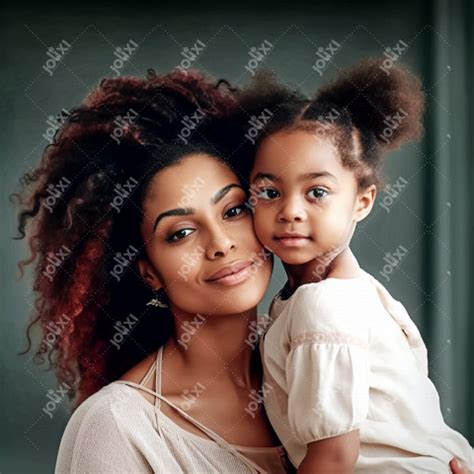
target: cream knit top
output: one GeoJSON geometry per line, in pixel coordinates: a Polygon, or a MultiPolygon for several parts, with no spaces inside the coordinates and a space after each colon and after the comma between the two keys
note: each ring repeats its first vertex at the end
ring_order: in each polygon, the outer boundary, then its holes
{"type": "Polygon", "coordinates": [[[272,447],[249,447],[230,444],[161,395],[161,379],[162,347],[157,352],[156,359],[140,383],[118,380],[105,386],[82,403],[72,415],[62,436],[55,470],[55,474],[104,473],[242,473],[268,473],[281,474],[295,472],[282,446],[272,447]],[[210,439],[192,433],[177,424],[160,410],[161,400],[174,408],[184,417],[204,432],[210,439]],[[154,392],[144,386],[156,368],[156,385],[154,392]],[[151,393],[156,397],[154,406],[143,397],[136,389],[151,393]]]}

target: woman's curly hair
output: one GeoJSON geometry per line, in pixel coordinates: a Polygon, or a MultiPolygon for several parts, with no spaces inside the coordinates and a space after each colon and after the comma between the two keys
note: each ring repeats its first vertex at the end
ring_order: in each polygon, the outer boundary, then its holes
{"type": "Polygon", "coordinates": [[[186,154],[207,153],[225,162],[241,177],[238,165],[225,158],[233,152],[228,146],[234,142],[224,119],[237,105],[227,81],[215,81],[196,71],[177,70],[161,76],[150,70],[145,78],[128,77],[106,78],[88,95],[82,104],[68,113],[50,145],[45,148],[39,165],[20,178],[21,190],[11,194],[21,208],[18,217],[18,239],[25,238],[27,227],[30,257],[17,263],[22,277],[25,265],[34,264],[33,287],[35,294],[33,315],[27,329],[28,346],[22,355],[32,348],[31,329],[40,328],[40,340],[33,357],[35,362],[44,363],[44,354],[48,355],[49,369],[54,368],[59,382],[69,387],[68,396],[77,406],[89,396],[118,377],[166,341],[173,330],[170,310],[152,308],[146,304],[154,294],[140,276],[134,263],[137,258],[145,256],[144,243],[138,228],[143,217],[142,206],[151,178],[161,169],[179,162],[186,154]],[[120,346],[111,343],[118,333],[124,334],[124,329],[129,329],[120,346]],[[185,138],[182,130],[194,118],[194,127],[188,127],[185,138]],[[131,327],[130,321],[139,321],[131,327]]]}
{"type": "Polygon", "coordinates": [[[343,165],[355,170],[360,189],[372,184],[380,186],[383,181],[380,172],[382,157],[386,151],[396,148],[404,142],[419,138],[423,131],[422,116],[424,111],[425,97],[420,80],[403,67],[397,64],[388,70],[383,68],[383,58],[371,58],[362,61],[351,67],[338,72],[336,79],[321,87],[313,97],[308,97],[300,91],[292,89],[278,82],[273,75],[265,71],[256,74],[254,80],[246,87],[236,92],[239,103],[235,120],[240,122],[242,129],[249,117],[258,118],[263,110],[270,118],[260,132],[253,145],[249,145],[245,153],[248,161],[252,161],[255,153],[255,147],[265,138],[280,131],[301,129],[311,131],[315,136],[332,140],[338,150],[343,165]]]}

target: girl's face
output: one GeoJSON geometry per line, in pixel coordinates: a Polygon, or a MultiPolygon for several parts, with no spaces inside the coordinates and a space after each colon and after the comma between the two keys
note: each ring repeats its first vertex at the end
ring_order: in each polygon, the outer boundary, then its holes
{"type": "Polygon", "coordinates": [[[254,225],[257,236],[264,245],[278,255],[284,263],[295,265],[305,264],[315,259],[340,253],[350,242],[356,223],[364,218],[370,211],[370,204],[367,193],[358,193],[357,181],[353,172],[342,165],[335,147],[329,139],[321,139],[310,131],[281,131],[263,139],[257,150],[255,163],[250,178],[251,192],[254,197],[254,225]]]}
{"type": "Polygon", "coordinates": [[[237,177],[226,165],[205,154],[195,154],[187,157],[182,161],[157,173],[152,180],[143,206],[144,214],[141,230],[148,258],[138,262],[141,275],[154,289],[164,288],[171,303],[171,310],[206,315],[239,313],[255,308],[262,299],[270,281],[273,262],[256,238],[252,222],[252,216],[246,205],[246,194],[237,177]],[[219,278],[218,272],[227,270],[235,274],[219,278]]]}

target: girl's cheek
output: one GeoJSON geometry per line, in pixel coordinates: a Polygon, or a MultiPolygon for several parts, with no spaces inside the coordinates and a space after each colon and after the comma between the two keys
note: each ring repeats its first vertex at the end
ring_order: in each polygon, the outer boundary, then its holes
{"type": "Polygon", "coordinates": [[[261,241],[267,240],[269,232],[268,226],[266,226],[260,221],[262,220],[257,220],[255,223],[255,227],[254,227],[257,239],[261,241]]]}

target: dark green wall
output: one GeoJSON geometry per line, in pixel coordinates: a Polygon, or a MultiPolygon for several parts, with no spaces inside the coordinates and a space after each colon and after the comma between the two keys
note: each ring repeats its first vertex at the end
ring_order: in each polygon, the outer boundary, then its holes
{"type": "MultiPolygon", "coordinates": [[[[143,75],[150,66],[158,72],[168,71],[182,61],[181,49],[200,40],[208,47],[193,65],[239,85],[248,81],[248,50],[268,39],[275,47],[264,63],[285,81],[311,92],[338,69],[369,55],[378,55],[401,40],[410,45],[400,60],[421,76],[428,89],[427,132],[424,142],[407,145],[387,158],[386,168],[387,183],[393,184],[402,178],[408,183],[387,211],[377,203],[370,217],[360,225],[353,246],[363,267],[380,279],[405,306],[420,328],[430,351],[430,374],[441,395],[445,421],[474,441],[472,349],[469,336],[473,335],[472,256],[473,217],[470,184],[473,178],[472,95],[468,86],[474,77],[472,66],[472,4],[465,2],[428,2],[400,0],[396,2],[359,2],[351,5],[336,1],[303,5],[296,2],[277,3],[236,3],[217,6],[179,3],[142,5],[137,2],[104,4],[100,7],[70,7],[62,3],[33,6],[11,3],[3,8],[1,31],[2,43],[2,98],[1,157],[2,215],[6,230],[0,252],[3,260],[1,294],[3,302],[1,340],[3,382],[1,420],[2,430],[0,472],[53,472],[58,445],[69,415],[68,406],[62,406],[51,419],[42,412],[48,390],[56,387],[53,375],[34,365],[28,356],[21,357],[14,355],[25,346],[24,331],[33,298],[27,279],[15,283],[16,261],[25,255],[25,244],[10,239],[15,235],[15,213],[6,196],[15,189],[18,177],[36,163],[45,144],[46,118],[79,103],[91,87],[110,72],[114,48],[133,40],[141,45],[121,73],[143,75]],[[51,76],[43,70],[48,46],[56,47],[64,39],[73,47],[51,76]],[[315,51],[334,40],[343,46],[320,77],[311,67],[317,59],[315,51]],[[394,270],[389,281],[380,276],[386,252],[393,253],[402,245],[409,253],[394,270]]],[[[259,309],[266,312],[270,298],[286,281],[279,263],[268,295],[259,309]]]]}

